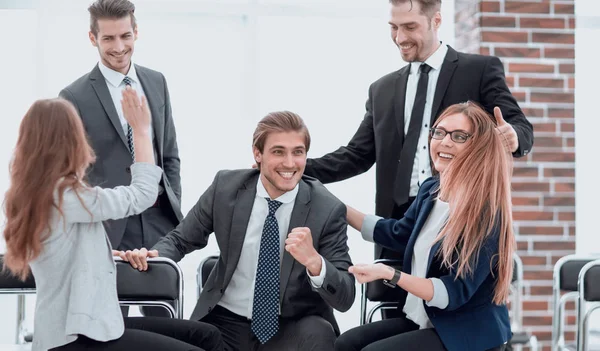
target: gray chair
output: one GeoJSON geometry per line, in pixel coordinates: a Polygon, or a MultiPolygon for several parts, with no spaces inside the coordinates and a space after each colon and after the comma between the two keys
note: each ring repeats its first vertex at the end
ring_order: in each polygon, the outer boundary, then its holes
{"type": "Polygon", "coordinates": [[[523,264],[521,259],[517,254],[513,254],[513,260],[514,266],[512,279],[510,289],[511,290],[510,297],[511,330],[513,334],[511,339],[508,343],[509,346],[519,349],[523,346],[529,346],[532,351],[539,351],[539,346],[537,337],[523,330],[523,310],[522,299],[524,287],[523,286],[523,264]]]}
{"type": "Polygon", "coordinates": [[[136,270],[127,262],[123,261],[119,258],[115,257],[117,273],[117,290],[120,306],[158,306],[166,309],[172,318],[183,319],[183,274],[179,266],[175,262],[170,259],[162,257],[152,258],[148,259],[148,270],[143,272],[136,270]]]}
{"type": "Polygon", "coordinates": [[[582,267],[578,277],[578,286],[579,292],[577,314],[577,351],[588,351],[588,339],[587,341],[589,318],[593,311],[600,308],[600,259],[588,263],[582,267]]]}
{"type": "MultiPolygon", "coordinates": [[[[371,323],[374,315],[377,311],[387,309],[394,309],[398,308],[398,303],[396,299],[392,294],[394,291],[385,285],[379,280],[371,282],[365,284],[361,284],[361,295],[360,318],[360,325],[363,325],[367,323],[371,323]],[[368,301],[372,302],[376,302],[376,305],[370,309],[368,309],[368,301]]],[[[402,262],[400,260],[388,259],[377,259],[372,263],[382,263],[395,268],[401,270],[402,266],[402,262]]]]}
{"type": "Polygon", "coordinates": [[[567,302],[572,301],[577,305],[579,300],[579,292],[578,281],[580,272],[586,264],[600,258],[595,256],[583,256],[574,254],[565,256],[559,259],[554,267],[553,274],[553,297],[552,302],[553,312],[552,339],[552,351],[563,351],[567,350],[571,351],[576,349],[576,344],[567,344],[565,337],[565,307],[567,302]]]}
{"type": "MultiPolygon", "coordinates": [[[[6,294],[17,295],[16,331],[15,340],[15,344],[24,344],[32,341],[33,337],[32,333],[28,332],[25,326],[25,294],[36,294],[35,280],[31,274],[26,281],[22,281],[9,273],[9,272],[3,269],[0,272],[0,294],[6,294]]],[[[4,267],[4,256],[0,255],[0,268],[4,267]]]]}
{"type": "Polygon", "coordinates": [[[206,282],[209,276],[219,259],[219,255],[212,255],[203,259],[200,263],[197,269],[196,281],[197,283],[197,299],[199,299],[202,289],[206,282]]]}

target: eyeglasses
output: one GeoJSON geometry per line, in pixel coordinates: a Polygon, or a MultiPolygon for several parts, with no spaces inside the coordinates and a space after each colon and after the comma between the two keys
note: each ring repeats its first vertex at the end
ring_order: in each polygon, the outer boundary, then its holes
{"type": "Polygon", "coordinates": [[[431,138],[438,140],[444,139],[447,134],[450,134],[452,141],[456,143],[465,143],[472,135],[460,130],[451,131],[447,131],[443,129],[439,128],[430,128],[430,134],[431,138]]]}

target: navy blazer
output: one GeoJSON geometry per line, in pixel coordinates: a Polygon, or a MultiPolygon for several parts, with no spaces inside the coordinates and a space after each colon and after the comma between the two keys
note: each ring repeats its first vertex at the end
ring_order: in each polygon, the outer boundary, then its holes
{"type": "MultiPolygon", "coordinates": [[[[483,351],[499,346],[511,339],[510,321],[506,304],[497,305],[492,302],[497,273],[496,269],[499,231],[495,229],[493,234],[488,236],[482,247],[472,273],[463,278],[457,277],[455,268],[449,269],[443,265],[439,253],[441,241],[431,247],[427,268],[427,278],[439,278],[444,284],[448,292],[449,304],[445,309],[430,307],[424,302],[425,310],[430,320],[448,351],[483,351]]],[[[376,224],[373,235],[375,243],[404,254],[402,271],[410,274],[415,243],[434,205],[439,184],[439,177],[431,177],[422,184],[416,199],[407,211],[403,219],[381,219],[376,224]]],[[[407,298],[404,290],[399,306],[403,307],[407,298]]]]}

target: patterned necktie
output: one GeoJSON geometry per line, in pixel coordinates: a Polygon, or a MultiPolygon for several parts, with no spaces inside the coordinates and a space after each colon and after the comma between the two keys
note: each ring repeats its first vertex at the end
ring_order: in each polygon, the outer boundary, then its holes
{"type": "MultiPolygon", "coordinates": [[[[132,158],[135,162],[135,153],[133,139],[133,135],[131,126],[127,122],[127,141],[130,153],[131,153],[132,157],[132,158]]],[[[126,76],[125,76],[123,80],[123,83],[127,86],[131,86],[132,82],[130,78],[126,76]]]]}
{"type": "Polygon", "coordinates": [[[251,329],[262,345],[277,333],[279,326],[278,320],[279,308],[279,286],[280,264],[280,236],[279,229],[275,213],[282,203],[278,201],[265,198],[267,200],[269,211],[265,221],[260,245],[256,276],[253,304],[252,315],[251,329]]]}

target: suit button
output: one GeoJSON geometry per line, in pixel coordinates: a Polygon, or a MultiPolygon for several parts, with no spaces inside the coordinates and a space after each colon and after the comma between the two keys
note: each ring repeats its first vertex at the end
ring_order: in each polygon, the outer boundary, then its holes
{"type": "Polygon", "coordinates": [[[131,173],[131,169],[128,165],[125,169],[125,170],[127,173],[131,173]]]}

